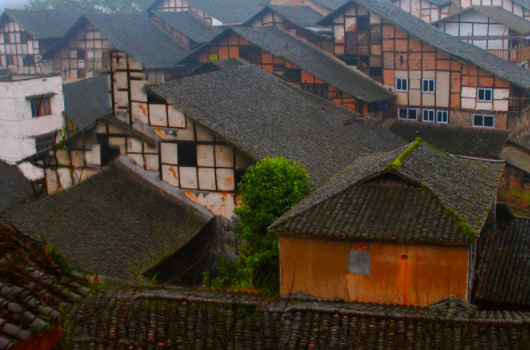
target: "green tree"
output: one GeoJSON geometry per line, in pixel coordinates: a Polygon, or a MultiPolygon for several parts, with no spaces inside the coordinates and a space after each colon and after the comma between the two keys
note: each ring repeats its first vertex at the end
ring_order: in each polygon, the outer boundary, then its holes
{"type": "Polygon", "coordinates": [[[31,0],[29,4],[26,7],[27,10],[42,10],[65,9],[69,9],[76,8],[82,11],[87,12],[123,13],[128,13],[142,11],[148,8],[155,0],[31,0]]]}
{"type": "Polygon", "coordinates": [[[234,227],[237,235],[243,242],[238,248],[239,254],[238,258],[234,260],[221,259],[216,266],[219,274],[212,282],[212,287],[228,287],[259,291],[270,296],[276,295],[279,291],[279,264],[278,235],[266,230],[275,220],[294,206],[310,193],[311,188],[307,171],[295,162],[286,159],[282,156],[275,158],[267,157],[248,169],[241,182],[238,186],[242,199],[239,207],[233,212],[239,217],[234,227]]]}

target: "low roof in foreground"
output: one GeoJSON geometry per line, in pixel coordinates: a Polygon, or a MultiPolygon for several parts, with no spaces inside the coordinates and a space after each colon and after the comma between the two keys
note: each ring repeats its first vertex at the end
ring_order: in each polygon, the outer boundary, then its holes
{"type": "Polygon", "coordinates": [[[270,229],[281,234],[297,235],[365,241],[378,241],[402,243],[452,244],[468,244],[474,241],[482,229],[489,214],[504,167],[504,162],[491,162],[458,158],[444,153],[418,139],[414,143],[391,152],[369,155],[359,158],[271,225],[270,229]]]}
{"type": "Polygon", "coordinates": [[[0,213],[1,213],[22,202],[30,198],[35,196],[35,192],[31,183],[23,174],[21,170],[15,165],[11,165],[0,159],[0,213]]]}
{"type": "Polygon", "coordinates": [[[362,153],[389,151],[404,144],[401,139],[371,121],[333,103],[292,87],[280,79],[252,65],[248,65],[185,78],[154,86],[148,86],[151,91],[166,99],[192,119],[221,137],[230,144],[255,160],[260,160],[267,156],[275,157],[281,155],[289,159],[296,160],[308,170],[313,184],[318,185],[348,164],[362,153]]]}
{"type": "Polygon", "coordinates": [[[150,175],[126,158],[121,158],[108,169],[69,189],[36,201],[16,207],[6,213],[4,220],[31,237],[41,237],[44,242],[56,246],[59,252],[77,269],[114,278],[133,279],[139,274],[158,264],[163,259],[186,243],[212,219],[212,214],[205,209],[191,204],[177,195],[175,189],[159,180],[156,176],[150,175]]]}
{"type": "Polygon", "coordinates": [[[84,349],[94,344],[99,349],[114,349],[117,344],[127,344],[130,348],[143,349],[162,344],[168,348],[223,349],[228,343],[230,348],[253,349],[406,349],[411,348],[423,350],[432,349],[485,347],[491,349],[524,349],[530,347],[530,339],[526,336],[530,331],[530,314],[523,312],[506,312],[478,311],[476,307],[454,297],[449,298],[424,308],[390,305],[332,301],[300,300],[295,298],[266,300],[253,295],[210,291],[200,291],[181,288],[135,292],[131,291],[118,297],[92,299],[84,305],[75,316],[72,329],[74,346],[84,349]]]}

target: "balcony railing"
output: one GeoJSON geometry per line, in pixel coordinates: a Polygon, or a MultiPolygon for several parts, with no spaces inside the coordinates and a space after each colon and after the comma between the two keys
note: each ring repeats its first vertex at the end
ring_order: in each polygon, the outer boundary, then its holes
{"type": "Polygon", "coordinates": [[[492,50],[488,49],[487,51],[499,57],[512,62],[518,63],[525,60],[530,59],[530,47],[525,47],[521,48],[508,49],[498,50],[492,50]]]}

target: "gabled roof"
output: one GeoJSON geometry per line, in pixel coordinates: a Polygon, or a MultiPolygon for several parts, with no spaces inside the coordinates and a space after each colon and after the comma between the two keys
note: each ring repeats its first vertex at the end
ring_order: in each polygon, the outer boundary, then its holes
{"type": "MultiPolygon", "coordinates": [[[[263,1],[261,0],[187,0],[189,4],[201,10],[207,14],[217,19],[225,24],[239,24],[243,23],[260,11],[263,1]]],[[[159,3],[163,2],[163,0],[156,0],[146,11],[153,11],[159,3]]]]}
{"type": "Polygon", "coordinates": [[[188,11],[172,12],[174,11],[153,11],[152,14],[167,24],[176,31],[180,33],[199,44],[208,42],[221,32],[221,29],[217,27],[208,26],[194,15],[188,11]]]}
{"type": "Polygon", "coordinates": [[[493,158],[500,159],[503,149],[508,141],[509,132],[500,130],[454,126],[437,124],[417,123],[395,120],[390,120],[384,122],[383,126],[406,141],[411,143],[418,137],[443,151],[458,155],[493,158]]]}
{"type": "Polygon", "coordinates": [[[58,252],[68,260],[74,268],[115,278],[134,279],[137,274],[157,265],[160,261],[180,248],[209,222],[213,216],[210,212],[194,205],[178,196],[175,189],[159,180],[157,175],[150,175],[127,159],[121,158],[109,168],[95,175],[84,182],[51,196],[14,208],[5,214],[5,221],[14,225],[21,231],[33,237],[41,237],[44,242],[57,247],[58,252]]]}
{"type": "Polygon", "coordinates": [[[145,13],[123,14],[114,14],[86,13],[67,34],[46,53],[43,58],[52,58],[54,54],[61,50],[75,33],[82,28],[87,21],[91,22],[103,35],[111,44],[114,48],[123,52],[132,58],[141,62],[146,69],[153,69],[172,68],[178,61],[186,56],[189,52],[175,41],[152,21],[145,13]]]}
{"type": "Polygon", "coordinates": [[[282,16],[288,21],[297,26],[302,27],[309,27],[314,26],[317,21],[321,20],[324,16],[312,8],[308,6],[277,6],[269,5],[264,8],[257,14],[247,21],[245,24],[249,24],[253,19],[268,11],[276,12],[282,16]]]}
{"type": "Polygon", "coordinates": [[[489,349],[525,349],[530,347],[530,341],[526,335],[530,332],[530,313],[525,312],[478,310],[474,306],[452,297],[429,307],[420,307],[352,302],[313,300],[302,300],[290,297],[268,300],[255,295],[175,288],[148,290],[139,290],[133,286],[123,290],[118,296],[92,298],[76,313],[72,323],[73,342],[74,348],[84,349],[96,344],[100,350],[115,349],[117,344],[126,344],[134,349],[145,348],[145,344],[185,345],[192,349],[226,348],[226,344],[235,349],[383,349],[413,349],[422,350],[483,347],[489,349]]]}
{"type": "MultiPolygon", "coordinates": [[[[295,64],[304,70],[327,83],[364,101],[369,102],[383,101],[393,98],[393,94],[380,84],[361,73],[352,69],[336,58],[313,45],[295,37],[275,27],[234,27],[227,29],[212,41],[217,41],[233,32],[266,51],[274,55],[285,59],[295,64]]],[[[194,52],[181,62],[187,62],[191,61],[201,52],[208,49],[208,44],[194,52]]]]}
{"type": "Polygon", "coordinates": [[[298,160],[309,172],[313,184],[321,184],[325,179],[344,167],[361,153],[387,151],[403,145],[402,141],[394,135],[378,126],[344,108],[290,86],[278,78],[252,65],[184,78],[148,88],[154,93],[166,99],[192,119],[221,137],[227,142],[255,160],[282,155],[289,159],[298,160]],[[343,125],[344,120],[352,121],[350,125],[343,125]]]}
{"type": "Polygon", "coordinates": [[[474,11],[493,19],[498,22],[506,26],[515,32],[520,35],[524,35],[530,32],[530,21],[524,19],[510,12],[499,6],[485,6],[473,5],[451,15],[430,24],[440,24],[448,21],[465,13],[474,11]]]}
{"type": "Polygon", "coordinates": [[[477,284],[474,293],[476,298],[492,302],[507,304],[514,304],[530,306],[530,218],[513,217],[505,222],[499,224],[497,230],[487,235],[483,241],[482,250],[477,271],[477,284]]]}
{"type": "Polygon", "coordinates": [[[344,4],[347,0],[309,0],[312,1],[314,3],[318,4],[327,8],[331,10],[334,10],[338,8],[344,4]]]}
{"type": "Polygon", "coordinates": [[[7,20],[6,16],[10,18],[19,24],[23,28],[38,39],[57,39],[63,37],[81,16],[81,12],[75,9],[65,10],[28,11],[22,10],[8,10],[6,9],[0,20],[0,24],[7,20]]]}
{"type": "Polygon", "coordinates": [[[359,158],[271,225],[270,229],[281,234],[306,235],[352,240],[439,244],[450,243],[471,243],[481,231],[491,208],[504,167],[504,163],[461,159],[443,153],[418,139],[414,143],[391,152],[364,156],[359,158]]]}
{"type": "Polygon", "coordinates": [[[356,4],[382,17],[419,40],[463,61],[471,63],[523,89],[530,89],[530,71],[492,54],[471,44],[468,44],[455,37],[448,34],[396,6],[389,6],[388,2],[383,0],[351,0],[340,8],[331,13],[318,23],[325,25],[331,22],[336,14],[342,11],[351,4],[356,4]]]}
{"type": "MultiPolygon", "coordinates": [[[[10,348],[27,349],[43,341],[39,338],[44,332],[57,329],[61,322],[72,310],[72,306],[84,297],[88,296],[87,282],[79,276],[72,275],[68,268],[68,264],[60,257],[55,256],[50,247],[46,247],[37,241],[0,223],[0,349],[5,350],[10,348]],[[23,344],[29,339],[30,343],[23,344]]],[[[49,337],[45,341],[50,341],[54,337],[49,337]]],[[[60,342],[57,336],[55,341],[60,342]]]]}
{"type": "Polygon", "coordinates": [[[8,164],[2,160],[0,160],[0,213],[5,211],[18,204],[35,195],[32,184],[23,174],[17,166],[8,164]]]}
{"type": "Polygon", "coordinates": [[[111,111],[110,88],[108,83],[109,77],[106,75],[99,76],[63,85],[63,89],[65,108],[65,113],[68,118],[73,121],[76,129],[83,129],[94,123],[98,119],[106,115],[111,111]]]}

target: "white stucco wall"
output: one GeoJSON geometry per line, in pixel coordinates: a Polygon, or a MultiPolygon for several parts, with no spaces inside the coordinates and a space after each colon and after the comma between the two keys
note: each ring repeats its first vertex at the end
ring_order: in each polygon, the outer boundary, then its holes
{"type": "MultiPolygon", "coordinates": [[[[53,132],[64,125],[64,100],[62,88],[62,81],[60,76],[42,76],[9,81],[0,81],[0,159],[13,163],[37,152],[36,147],[35,137],[53,132]],[[26,100],[27,96],[43,94],[54,93],[55,95],[51,97],[51,110],[52,114],[36,118],[32,117],[30,101],[26,100]]],[[[29,168],[24,172],[27,176],[33,178],[39,174],[29,168]]]]}

